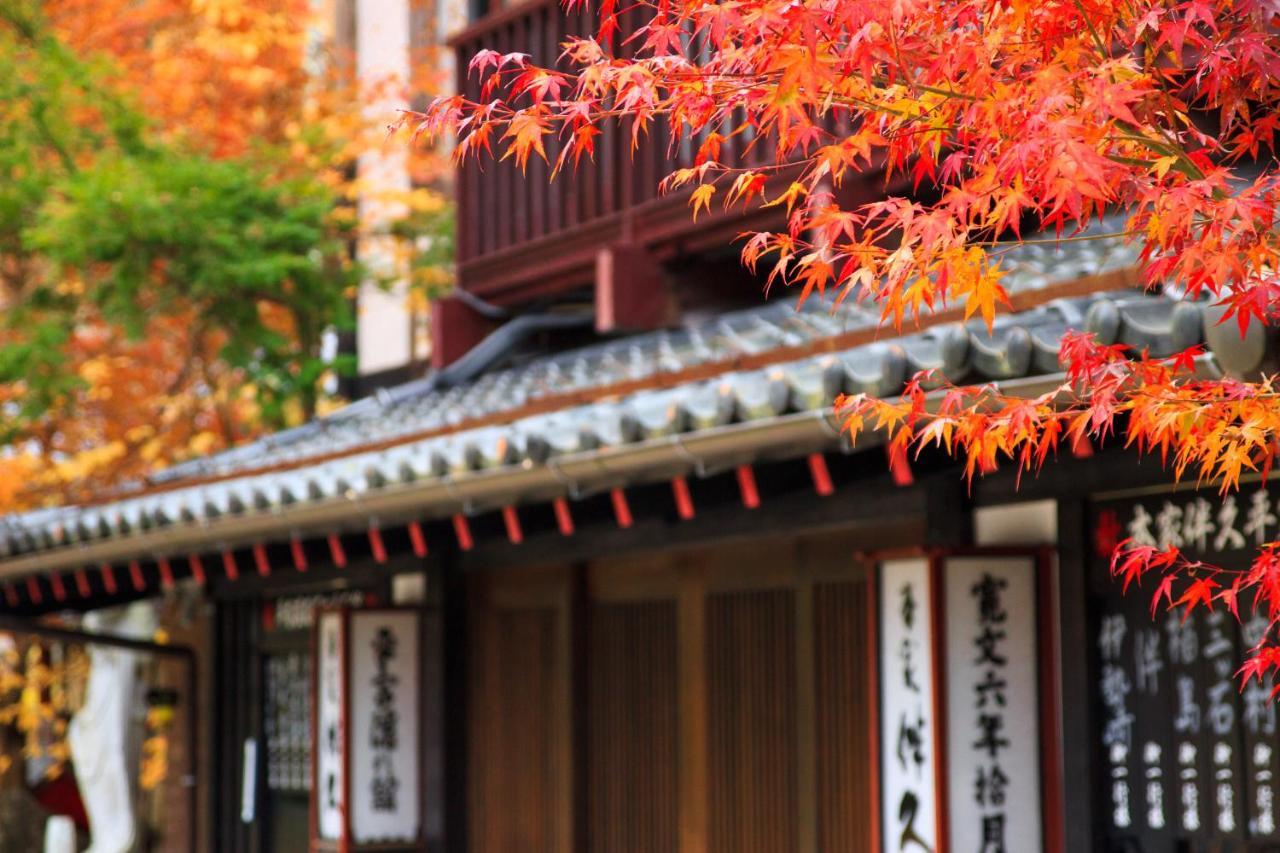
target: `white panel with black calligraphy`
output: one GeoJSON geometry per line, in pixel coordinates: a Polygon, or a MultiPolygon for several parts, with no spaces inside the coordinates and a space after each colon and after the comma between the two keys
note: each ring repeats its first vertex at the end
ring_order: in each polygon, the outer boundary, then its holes
{"type": "Polygon", "coordinates": [[[344,754],[342,724],[344,637],[344,618],[342,612],[323,612],[318,619],[317,635],[318,639],[316,671],[315,780],[316,828],[320,839],[339,840],[343,834],[344,754]]]}
{"type": "Polygon", "coordinates": [[[933,663],[933,643],[930,566],[924,557],[884,561],[879,574],[881,745],[882,849],[888,853],[930,853],[937,847],[937,811],[933,663]]]}
{"type": "Polygon", "coordinates": [[[1023,853],[1042,849],[1039,708],[1036,619],[1035,560],[1029,557],[984,557],[948,557],[943,570],[947,684],[946,719],[950,850],[959,853],[1023,853]]]}
{"type": "Polygon", "coordinates": [[[385,841],[414,841],[420,833],[419,715],[420,697],[420,626],[417,612],[402,610],[369,610],[350,613],[350,668],[351,747],[350,758],[351,795],[350,814],[352,838],[358,843],[385,841]]]}

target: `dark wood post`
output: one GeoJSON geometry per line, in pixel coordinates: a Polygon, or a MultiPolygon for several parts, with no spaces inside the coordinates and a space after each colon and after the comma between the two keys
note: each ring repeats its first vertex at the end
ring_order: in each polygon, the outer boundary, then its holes
{"type": "Polygon", "coordinates": [[[1062,810],[1064,830],[1063,850],[1096,850],[1091,809],[1091,709],[1087,651],[1089,642],[1086,615],[1086,602],[1088,562],[1086,548],[1088,542],[1084,501],[1076,497],[1058,501],[1059,560],[1058,565],[1058,625],[1060,721],[1062,736],[1060,751],[1062,758],[1062,810]]]}

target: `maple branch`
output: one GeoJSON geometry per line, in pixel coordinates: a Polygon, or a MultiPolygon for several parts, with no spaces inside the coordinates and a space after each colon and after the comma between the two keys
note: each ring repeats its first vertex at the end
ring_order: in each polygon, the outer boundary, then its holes
{"type": "Polygon", "coordinates": [[[1107,50],[1101,38],[1094,25],[1092,18],[1085,9],[1081,0],[1072,0],[1089,32],[1099,54],[1103,59],[1108,58],[1107,50]]]}
{"type": "Polygon", "coordinates": [[[1035,245],[1056,245],[1064,243],[1107,241],[1134,236],[1142,232],[1131,230],[1103,231],[1086,234],[1072,235],[1049,238],[1022,238],[1014,240],[973,241],[971,245],[993,248],[993,254],[1002,254],[1024,246],[1035,245]]]}

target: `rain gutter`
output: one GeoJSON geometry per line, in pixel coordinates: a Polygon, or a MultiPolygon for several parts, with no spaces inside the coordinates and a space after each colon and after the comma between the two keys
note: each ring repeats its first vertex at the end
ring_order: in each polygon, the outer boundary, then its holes
{"type": "MultiPolygon", "coordinates": [[[[515,504],[587,495],[623,485],[658,482],[691,473],[703,476],[751,462],[795,458],[819,451],[841,449],[849,451],[882,444],[883,435],[867,429],[852,447],[841,433],[834,412],[826,408],[654,438],[635,443],[558,456],[540,464],[531,462],[446,477],[399,483],[319,501],[278,506],[209,520],[183,523],[21,555],[0,561],[0,578],[115,563],[139,557],[183,555],[238,547],[288,536],[324,535],[343,530],[362,530],[370,524],[391,525],[413,519],[442,518],[515,504]]],[[[1003,393],[1024,397],[1037,396],[1062,385],[1062,373],[996,383],[1003,393]]]]}

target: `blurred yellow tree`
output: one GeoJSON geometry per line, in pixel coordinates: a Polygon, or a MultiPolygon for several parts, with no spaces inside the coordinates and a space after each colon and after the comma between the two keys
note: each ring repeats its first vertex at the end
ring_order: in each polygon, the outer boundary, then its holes
{"type": "MultiPolygon", "coordinates": [[[[356,81],[353,62],[304,0],[0,0],[0,64],[24,70],[0,86],[0,215],[0,440],[0,511],[94,497],[110,487],[186,457],[216,450],[264,430],[298,422],[324,406],[323,379],[344,363],[320,360],[323,330],[349,322],[349,301],[360,276],[348,249],[360,235],[352,203],[359,191],[353,164],[360,153],[385,144],[385,117],[370,116],[367,103],[410,97],[408,80],[356,81]]],[[[403,200],[414,221],[442,227],[443,194],[417,189],[403,200]]],[[[429,151],[413,162],[417,186],[433,186],[447,172],[429,151]]],[[[418,56],[413,85],[431,87],[435,58],[418,56]]],[[[398,229],[408,255],[420,232],[398,229]]]]}

